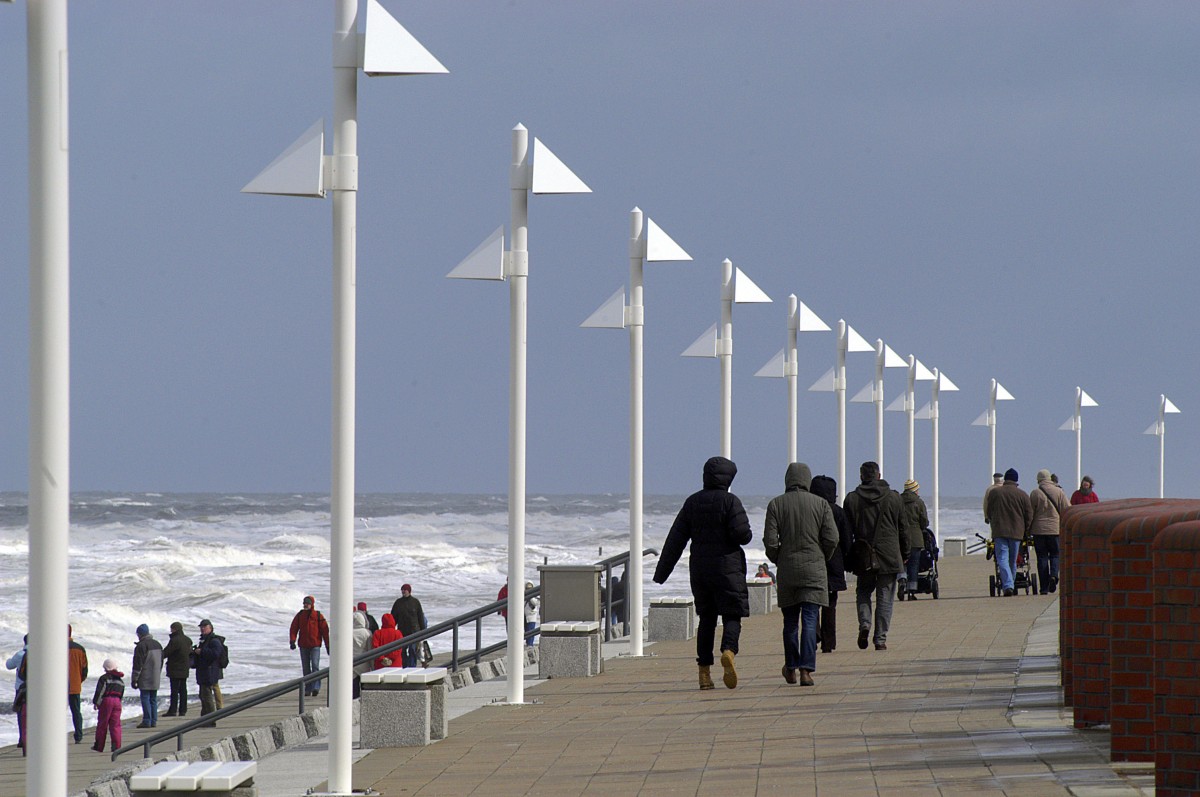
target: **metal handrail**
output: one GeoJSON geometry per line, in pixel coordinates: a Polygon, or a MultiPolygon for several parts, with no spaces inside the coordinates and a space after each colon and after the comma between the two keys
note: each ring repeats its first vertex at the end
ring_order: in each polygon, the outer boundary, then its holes
{"type": "MultiPolygon", "coordinates": [[[[498,600],[356,656],[352,660],[352,665],[356,666],[405,647],[416,645],[448,632],[452,635],[451,659],[446,666],[452,671],[457,671],[462,663],[473,660],[476,665],[485,657],[506,648],[507,640],[482,648],[482,620],[499,612],[508,606],[506,600],[498,600]],[[475,649],[464,656],[460,656],[459,629],[470,622],[475,622],[475,649]]],[[[330,668],[326,667],[301,677],[268,687],[230,706],[204,715],[115,750],[111,754],[111,760],[134,749],[143,748],[145,758],[151,758],[151,747],[175,737],[178,751],[183,751],[183,735],[192,730],[212,725],[217,721],[274,699],[294,689],[298,694],[298,714],[304,714],[307,684],[327,678],[330,668]]],[[[609,623],[613,604],[611,600],[611,571],[613,565],[629,560],[629,553],[625,552],[594,563],[605,567],[609,589],[606,593],[605,609],[606,627],[609,623]]],[[[543,588],[539,585],[525,591],[526,598],[539,596],[543,588]]],[[[538,635],[541,624],[523,634],[526,639],[538,635]]],[[[655,548],[645,548],[642,555],[659,553],[655,548]]]]}

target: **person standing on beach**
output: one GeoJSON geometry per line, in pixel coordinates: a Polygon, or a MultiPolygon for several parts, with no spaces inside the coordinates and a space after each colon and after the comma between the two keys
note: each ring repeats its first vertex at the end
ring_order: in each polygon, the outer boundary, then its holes
{"type": "Polygon", "coordinates": [[[177,621],[171,624],[169,640],[163,651],[163,656],[166,662],[166,670],[171,689],[168,711],[163,715],[168,717],[185,716],[187,711],[187,684],[190,668],[190,657],[193,644],[191,638],[184,634],[182,623],[177,621]]]}
{"type": "Polygon", "coordinates": [[[1058,573],[1060,518],[1070,505],[1063,491],[1052,482],[1050,473],[1046,468],[1037,472],[1038,487],[1029,492],[1033,517],[1032,531],[1037,560],[1039,594],[1055,593],[1057,585],[1058,573]]]}
{"type": "Polygon", "coordinates": [[[134,648],[131,672],[131,686],[139,689],[143,718],[137,728],[152,728],[156,726],[158,717],[157,692],[160,685],[164,654],[161,644],[152,637],[147,624],[140,624],[136,630],[138,641],[134,648]]]}
{"type": "Polygon", "coordinates": [[[1070,505],[1076,505],[1100,502],[1098,496],[1094,491],[1094,482],[1091,477],[1085,475],[1082,479],[1079,488],[1072,495],[1070,499],[1070,505]]]}
{"type": "Polygon", "coordinates": [[[837,488],[836,480],[829,476],[819,475],[812,478],[810,485],[810,492],[824,499],[829,504],[838,533],[839,542],[833,556],[826,561],[828,593],[828,605],[821,607],[818,639],[823,653],[835,652],[837,646],[836,623],[836,609],[839,591],[845,591],[847,587],[845,562],[849,554],[852,538],[849,524],[844,511],[836,502],[837,488]]]}
{"type": "Polygon", "coordinates": [[[874,641],[875,650],[885,650],[892,615],[895,583],[904,566],[901,556],[903,545],[901,529],[903,506],[901,498],[880,475],[879,464],[869,460],[860,466],[860,485],[843,499],[843,507],[853,535],[851,571],[857,573],[856,602],[859,627],[858,647],[866,650],[872,627],[872,596],[875,596],[874,641]]]}
{"type": "Polygon", "coordinates": [[[767,558],[778,566],[778,601],[783,617],[784,679],[789,684],[799,683],[804,686],[815,685],[811,675],[816,668],[817,627],[820,607],[828,604],[828,578],[826,564],[838,548],[838,533],[828,501],[810,492],[811,470],[806,463],[790,463],[785,474],[785,492],[769,501],[764,522],[764,545],[767,558]]]}
{"type": "Polygon", "coordinates": [[[919,495],[919,483],[914,480],[906,480],[901,498],[903,505],[903,551],[906,555],[906,571],[905,586],[908,598],[912,600],[916,598],[921,553],[924,548],[924,531],[929,524],[926,505],[919,495]]]}
{"type": "MultiPolygon", "coordinates": [[[[406,583],[401,586],[401,597],[394,602],[391,613],[397,629],[405,636],[409,636],[427,628],[427,623],[421,602],[412,595],[412,586],[406,583]]],[[[417,667],[418,657],[417,645],[411,645],[404,648],[402,652],[403,667],[417,667]]]]}
{"type": "MultiPolygon", "coordinates": [[[[289,636],[291,649],[296,651],[298,639],[303,674],[308,675],[320,669],[320,652],[322,642],[329,653],[329,631],[327,622],[320,611],[315,609],[315,598],[310,595],[303,598],[303,609],[296,614],[291,622],[289,636]]],[[[308,683],[305,692],[306,697],[319,695],[320,679],[308,683]]]]}
{"type": "Polygon", "coordinates": [[[731,689],[737,686],[735,657],[739,649],[741,618],[749,616],[749,601],[746,580],[747,566],[743,546],[752,541],[753,534],[741,500],[729,490],[737,472],[736,465],[729,459],[719,456],[708,459],[703,468],[703,489],[688,497],[681,508],[666,539],[653,578],[655,583],[664,584],[690,542],[690,583],[699,620],[697,632],[697,662],[699,669],[699,689],[715,689],[710,670],[714,662],[713,648],[717,615],[722,616],[723,630],[720,645],[724,684],[731,689]]]}
{"type": "Polygon", "coordinates": [[[201,704],[201,716],[218,711],[214,689],[221,679],[222,671],[221,663],[224,657],[224,646],[222,638],[215,636],[211,621],[206,618],[199,622],[200,637],[198,643],[193,648],[193,658],[201,704]]]}
{"type": "Polygon", "coordinates": [[[990,523],[995,556],[1000,574],[1003,596],[1011,596],[1015,594],[1014,582],[1017,558],[1021,542],[1030,531],[1033,520],[1033,511],[1029,495],[1018,487],[1018,471],[1011,468],[1005,472],[1003,485],[989,494],[985,511],[990,523]]]}
{"type": "Polygon", "coordinates": [[[103,753],[107,734],[111,736],[111,751],[120,748],[122,743],[122,728],[121,724],[122,702],[124,691],[123,673],[117,669],[117,663],[112,659],[106,659],[103,664],[104,674],[98,679],[92,703],[98,711],[98,717],[93,750],[103,753]]]}
{"type": "Polygon", "coordinates": [[[68,625],[68,675],[69,679],[68,704],[71,712],[74,732],[73,738],[76,744],[81,743],[83,736],[83,723],[80,705],[82,686],[88,675],[88,660],[86,652],[83,646],[73,640],[72,626],[68,625]]]}

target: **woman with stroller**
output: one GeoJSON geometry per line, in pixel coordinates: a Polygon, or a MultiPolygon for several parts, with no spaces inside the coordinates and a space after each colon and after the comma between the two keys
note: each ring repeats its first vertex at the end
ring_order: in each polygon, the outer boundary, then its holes
{"type": "Polygon", "coordinates": [[[906,589],[909,601],[916,599],[920,569],[921,553],[924,548],[924,531],[928,524],[928,516],[925,504],[919,495],[919,482],[910,479],[905,482],[904,491],[901,496],[903,509],[902,514],[902,533],[907,543],[906,562],[906,574],[903,574],[898,589],[906,589]]]}

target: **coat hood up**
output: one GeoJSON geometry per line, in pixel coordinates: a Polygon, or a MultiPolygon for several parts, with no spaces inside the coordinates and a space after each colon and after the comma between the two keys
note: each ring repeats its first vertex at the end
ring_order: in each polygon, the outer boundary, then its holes
{"type": "Polygon", "coordinates": [[[837,487],[836,480],[831,477],[823,475],[812,477],[809,488],[810,492],[832,503],[836,503],[837,487]]]}
{"type": "Polygon", "coordinates": [[[808,465],[804,463],[795,462],[788,465],[785,476],[785,491],[802,490],[809,491],[812,480],[811,470],[808,465]]]}
{"type": "Polygon", "coordinates": [[[385,613],[381,619],[381,628],[385,629],[396,628],[396,621],[390,613],[385,613]]]}
{"type": "Polygon", "coordinates": [[[717,489],[728,490],[737,473],[737,468],[734,462],[724,457],[716,456],[706,461],[703,470],[703,485],[705,489],[717,489]]]}
{"type": "Polygon", "coordinates": [[[353,614],[353,627],[356,629],[366,629],[368,626],[366,614],[364,611],[355,611],[353,614]]]}

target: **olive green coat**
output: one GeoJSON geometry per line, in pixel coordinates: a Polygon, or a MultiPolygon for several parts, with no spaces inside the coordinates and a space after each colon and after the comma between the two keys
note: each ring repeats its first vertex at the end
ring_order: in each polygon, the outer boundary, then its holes
{"type": "Polygon", "coordinates": [[[901,494],[901,499],[903,503],[902,526],[908,547],[903,553],[907,554],[912,548],[924,548],[924,530],[929,524],[926,505],[916,492],[906,491],[901,494]]]}
{"type": "Polygon", "coordinates": [[[812,472],[805,463],[791,463],[787,469],[785,479],[786,492],[772,499],[767,508],[764,531],[764,546],[768,559],[778,566],[777,577],[778,603],[782,608],[804,602],[828,606],[828,584],[826,563],[838,546],[838,534],[829,502],[809,492],[812,472]]]}

